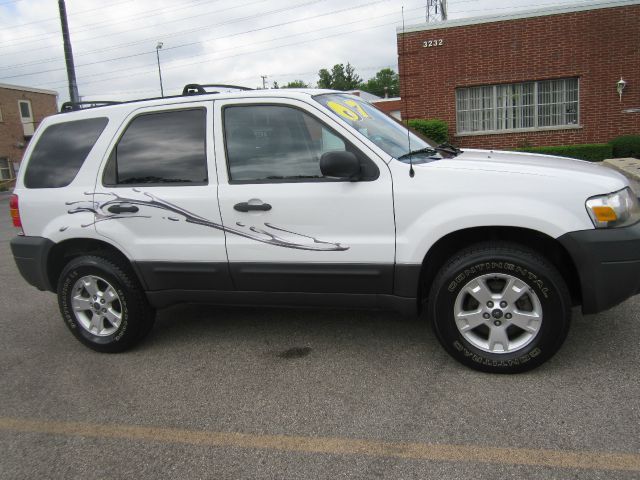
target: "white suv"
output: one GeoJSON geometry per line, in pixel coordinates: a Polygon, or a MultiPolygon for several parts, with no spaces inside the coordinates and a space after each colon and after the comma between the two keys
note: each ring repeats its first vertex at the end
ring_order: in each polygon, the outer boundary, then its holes
{"type": "Polygon", "coordinates": [[[45,118],[28,147],[11,202],[13,221],[22,231],[11,243],[16,263],[25,279],[37,288],[57,292],[61,313],[69,329],[82,343],[100,352],[117,352],[133,346],[152,328],[155,309],[184,301],[232,305],[274,305],[392,309],[429,319],[440,342],[453,357],[472,368],[493,372],[521,372],[542,364],[558,350],[568,331],[572,305],[581,305],[584,313],[597,313],[640,292],[640,206],[626,179],[613,171],[581,161],[520,153],[458,149],[421,138],[359,98],[331,90],[271,90],[216,93],[191,84],[181,96],[81,109],[45,118]]]}

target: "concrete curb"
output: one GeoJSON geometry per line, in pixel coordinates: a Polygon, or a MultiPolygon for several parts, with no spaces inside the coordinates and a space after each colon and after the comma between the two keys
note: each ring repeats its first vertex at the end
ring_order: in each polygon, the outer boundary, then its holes
{"type": "Polygon", "coordinates": [[[640,159],[630,158],[618,158],[616,159],[608,159],[603,161],[604,164],[618,171],[636,182],[640,182],[640,159]]]}

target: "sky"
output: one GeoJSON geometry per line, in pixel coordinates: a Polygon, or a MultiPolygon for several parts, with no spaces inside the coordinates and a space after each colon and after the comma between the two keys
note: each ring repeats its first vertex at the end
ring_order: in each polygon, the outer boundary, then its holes
{"type": "MultiPolygon", "coordinates": [[[[338,63],[351,63],[365,81],[382,68],[397,68],[396,28],[402,25],[401,11],[404,6],[405,25],[424,23],[426,0],[65,0],[80,97],[85,100],[122,100],[160,96],[157,53],[160,61],[165,95],[178,94],[186,83],[220,83],[241,85],[253,88],[262,87],[264,75],[266,87],[301,79],[314,86],[321,68],[329,68],[338,63]]],[[[69,98],[57,0],[0,0],[0,83],[56,90],[61,103],[69,98]]],[[[590,0],[448,0],[449,19],[491,15],[498,16],[529,9],[594,2],[590,0]]]]}

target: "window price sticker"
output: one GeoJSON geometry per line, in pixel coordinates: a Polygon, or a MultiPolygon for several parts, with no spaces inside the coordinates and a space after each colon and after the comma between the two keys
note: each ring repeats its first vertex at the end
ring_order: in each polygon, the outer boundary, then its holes
{"type": "Polygon", "coordinates": [[[336,113],[346,119],[355,122],[370,118],[370,116],[359,103],[354,100],[346,100],[342,103],[332,101],[328,102],[327,106],[336,113]]]}

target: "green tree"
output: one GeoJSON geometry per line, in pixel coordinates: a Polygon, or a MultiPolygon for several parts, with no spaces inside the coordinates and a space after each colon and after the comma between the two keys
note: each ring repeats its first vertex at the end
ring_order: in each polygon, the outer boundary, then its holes
{"type": "Polygon", "coordinates": [[[326,69],[320,69],[319,74],[318,87],[344,91],[357,89],[361,88],[362,80],[355,72],[355,68],[349,63],[348,62],[345,68],[344,64],[335,64],[330,72],[326,69]]]}
{"type": "Polygon", "coordinates": [[[362,85],[361,89],[369,93],[382,97],[384,97],[386,93],[390,97],[396,97],[400,95],[399,82],[399,76],[392,68],[384,68],[377,72],[374,77],[370,78],[367,82],[362,85]]]}
{"type": "Polygon", "coordinates": [[[305,81],[299,80],[296,80],[289,82],[281,88],[309,88],[309,85],[304,82],[305,81]]]}
{"type": "Polygon", "coordinates": [[[321,69],[319,72],[319,79],[317,84],[318,88],[322,88],[329,89],[333,88],[332,85],[332,77],[330,72],[326,69],[321,69]]]}

